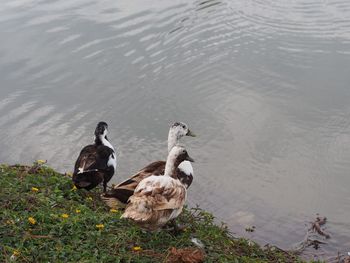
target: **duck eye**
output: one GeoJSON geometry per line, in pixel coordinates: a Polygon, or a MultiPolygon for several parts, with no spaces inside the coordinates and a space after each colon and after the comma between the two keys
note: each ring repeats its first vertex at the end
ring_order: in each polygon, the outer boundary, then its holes
{"type": "Polygon", "coordinates": [[[185,129],[186,128],[185,125],[182,125],[182,128],[185,129]]]}

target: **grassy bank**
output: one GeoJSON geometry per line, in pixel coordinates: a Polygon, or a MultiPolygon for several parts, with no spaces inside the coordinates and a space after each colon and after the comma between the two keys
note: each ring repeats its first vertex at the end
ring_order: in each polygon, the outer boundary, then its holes
{"type": "Polygon", "coordinates": [[[144,232],[130,222],[120,219],[121,211],[109,210],[99,199],[101,188],[90,192],[74,189],[70,177],[59,174],[47,166],[36,163],[33,167],[0,165],[0,208],[1,212],[0,221],[0,262],[135,262],[183,262],[179,260],[199,259],[204,258],[204,262],[301,262],[295,256],[275,248],[262,249],[251,241],[231,237],[226,228],[215,225],[211,214],[199,209],[185,209],[179,220],[186,228],[181,234],[175,235],[166,230],[156,233],[150,233],[144,232]],[[202,243],[203,249],[198,248],[198,240],[202,243]]]}

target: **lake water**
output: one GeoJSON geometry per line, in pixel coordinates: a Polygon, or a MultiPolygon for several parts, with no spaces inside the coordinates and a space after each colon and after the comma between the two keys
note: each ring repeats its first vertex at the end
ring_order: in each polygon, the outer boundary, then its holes
{"type": "Polygon", "coordinates": [[[326,231],[332,236],[319,250],[308,249],[310,253],[326,256],[350,250],[350,2],[346,0],[243,0],[163,1],[69,0],[1,0],[0,9],[0,163],[30,163],[37,159],[47,159],[49,165],[61,171],[71,171],[81,147],[91,142],[96,122],[103,120],[109,123],[110,141],[117,147],[119,164],[115,182],[122,180],[151,161],[166,158],[167,151],[166,142],[169,125],[176,120],[186,122],[199,137],[183,139],[194,160],[195,178],[188,195],[190,205],[199,204],[225,222],[236,235],[249,237],[263,244],[270,243],[289,249],[304,237],[310,222],[315,219],[317,213],[328,218],[326,231]],[[245,227],[254,225],[257,229],[252,233],[245,232],[245,227]]]}

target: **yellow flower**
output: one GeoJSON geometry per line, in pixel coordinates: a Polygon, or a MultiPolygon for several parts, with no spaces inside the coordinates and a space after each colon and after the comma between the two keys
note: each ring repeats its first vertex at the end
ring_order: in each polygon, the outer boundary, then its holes
{"type": "Polygon", "coordinates": [[[36,224],[36,221],[33,217],[29,217],[28,219],[29,223],[33,225],[36,224]]]}
{"type": "Polygon", "coordinates": [[[10,261],[16,261],[17,257],[20,255],[20,251],[18,250],[14,250],[13,253],[10,258],[10,261]]]}
{"type": "Polygon", "coordinates": [[[105,228],[104,227],[104,224],[96,224],[96,228],[101,229],[105,228]]]}
{"type": "Polygon", "coordinates": [[[139,246],[135,246],[131,249],[133,249],[133,251],[139,251],[143,249],[139,246]]]}
{"type": "Polygon", "coordinates": [[[62,214],[61,217],[64,218],[68,218],[70,216],[67,214],[62,214]]]}
{"type": "Polygon", "coordinates": [[[110,209],[110,212],[115,213],[117,213],[119,211],[115,209],[110,209]]]}
{"type": "Polygon", "coordinates": [[[94,199],[91,197],[87,197],[87,200],[92,201],[94,199]]]}
{"type": "Polygon", "coordinates": [[[78,188],[74,185],[73,184],[72,191],[76,191],[77,189],[78,188]]]}
{"type": "Polygon", "coordinates": [[[81,210],[77,209],[74,211],[77,213],[81,213],[81,210]]]}
{"type": "Polygon", "coordinates": [[[66,172],[66,175],[70,177],[72,177],[74,175],[70,172],[66,172]]]}
{"type": "Polygon", "coordinates": [[[34,187],[33,188],[32,186],[31,191],[36,192],[40,191],[39,190],[38,188],[34,187]]]}
{"type": "Polygon", "coordinates": [[[48,161],[44,160],[38,159],[40,160],[35,161],[37,162],[37,164],[41,165],[46,163],[48,161]]]}

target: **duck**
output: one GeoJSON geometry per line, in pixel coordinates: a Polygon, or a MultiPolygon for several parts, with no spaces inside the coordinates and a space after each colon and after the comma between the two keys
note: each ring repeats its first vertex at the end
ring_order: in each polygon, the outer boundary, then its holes
{"type": "Polygon", "coordinates": [[[74,184],[78,189],[83,188],[87,190],[91,190],[92,189],[101,183],[103,183],[103,192],[106,192],[107,184],[113,176],[116,170],[117,163],[116,154],[114,148],[107,138],[108,130],[108,126],[106,122],[101,121],[97,125],[94,134],[94,143],[90,145],[85,146],[81,151],[75,163],[74,170],[72,178],[74,184]]]}
{"type": "Polygon", "coordinates": [[[181,162],[186,160],[193,163],[195,161],[189,156],[187,151],[184,146],[179,145],[175,145],[170,151],[167,158],[165,169],[163,176],[156,175],[152,175],[142,180],[137,186],[133,194],[129,199],[129,201],[121,218],[129,219],[134,222],[142,228],[151,231],[158,230],[171,220],[175,220],[181,213],[187,197],[187,188],[176,175],[175,171],[181,162]]]}
{"type": "MultiPolygon", "coordinates": [[[[140,170],[135,174],[129,178],[115,186],[112,189],[101,195],[102,200],[111,208],[116,209],[124,209],[128,201],[129,197],[133,195],[135,189],[142,180],[152,175],[163,175],[165,171],[166,161],[156,161],[149,164],[140,170]]],[[[182,122],[174,122],[170,127],[168,135],[168,152],[170,152],[173,147],[178,144],[180,139],[185,136],[197,137],[189,128],[188,125],[182,122]]],[[[184,185],[188,188],[191,184],[193,180],[193,170],[191,162],[186,161],[182,161],[175,171],[176,175],[184,185]]]]}

